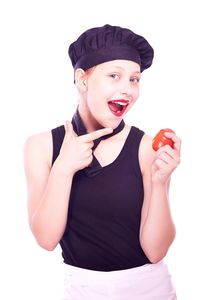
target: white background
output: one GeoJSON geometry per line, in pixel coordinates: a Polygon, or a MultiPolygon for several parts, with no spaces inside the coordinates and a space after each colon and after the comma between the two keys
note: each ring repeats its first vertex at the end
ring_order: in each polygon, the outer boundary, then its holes
{"type": "Polygon", "coordinates": [[[125,1],[100,1],[28,0],[4,0],[0,5],[0,121],[0,173],[1,177],[0,204],[0,292],[0,299],[43,300],[58,300],[62,286],[62,260],[59,247],[53,252],[47,252],[37,245],[29,229],[27,220],[26,199],[26,185],[23,167],[23,144],[27,137],[34,133],[45,131],[62,124],[65,120],[71,118],[78,101],[73,81],[73,72],[67,52],[69,44],[76,39],[79,34],[90,27],[99,26],[107,23],[127,27],[146,37],[155,49],[154,65],[143,73],[140,98],[126,118],[128,123],[138,126],[152,136],[161,128],[169,127],[175,130],[182,140],[182,162],[173,175],[170,194],[172,211],[177,229],[177,237],[166,258],[177,289],[179,300],[200,300],[199,283],[199,244],[199,169],[200,165],[199,152],[199,108],[200,96],[199,69],[200,65],[199,18],[198,1],[171,0],[165,1],[155,0],[125,1]]]}

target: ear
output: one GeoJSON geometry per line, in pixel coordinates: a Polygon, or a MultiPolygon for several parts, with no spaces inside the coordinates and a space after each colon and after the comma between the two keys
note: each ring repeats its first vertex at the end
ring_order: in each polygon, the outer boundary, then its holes
{"type": "Polygon", "coordinates": [[[83,69],[79,68],[75,70],[75,83],[79,91],[85,92],[87,90],[87,86],[86,73],[83,69]]]}

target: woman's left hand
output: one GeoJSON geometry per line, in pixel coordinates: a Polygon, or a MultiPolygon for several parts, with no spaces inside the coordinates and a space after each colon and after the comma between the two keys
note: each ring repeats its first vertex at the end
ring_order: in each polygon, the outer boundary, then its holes
{"type": "Polygon", "coordinates": [[[168,138],[172,139],[173,143],[174,143],[173,148],[171,146],[167,145],[164,146],[159,149],[155,152],[155,157],[152,164],[152,182],[162,183],[166,183],[169,180],[172,173],[176,168],[180,162],[180,157],[181,141],[179,137],[174,133],[170,132],[166,132],[165,135],[168,138]]]}

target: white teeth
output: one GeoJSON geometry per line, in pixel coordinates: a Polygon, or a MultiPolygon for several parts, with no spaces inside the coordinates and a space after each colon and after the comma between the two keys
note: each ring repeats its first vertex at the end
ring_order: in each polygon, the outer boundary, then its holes
{"type": "Polygon", "coordinates": [[[123,106],[127,105],[129,103],[126,103],[122,102],[118,101],[113,102],[123,106]]]}

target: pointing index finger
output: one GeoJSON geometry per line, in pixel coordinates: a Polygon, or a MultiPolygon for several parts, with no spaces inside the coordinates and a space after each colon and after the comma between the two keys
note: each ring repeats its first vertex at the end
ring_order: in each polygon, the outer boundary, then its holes
{"type": "Polygon", "coordinates": [[[109,134],[113,132],[113,129],[111,128],[102,128],[104,129],[100,129],[96,131],[83,135],[79,137],[83,142],[90,142],[99,138],[105,135],[109,134]]]}

